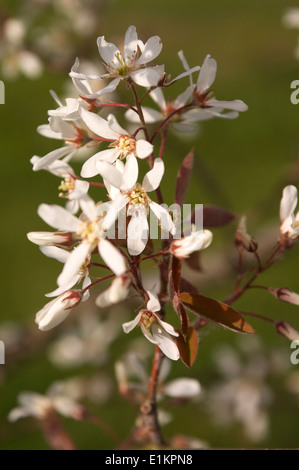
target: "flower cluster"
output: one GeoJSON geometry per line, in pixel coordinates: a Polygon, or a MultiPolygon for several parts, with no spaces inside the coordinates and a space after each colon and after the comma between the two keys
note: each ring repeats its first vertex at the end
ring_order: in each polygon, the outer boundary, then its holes
{"type": "MultiPolygon", "coordinates": [[[[164,65],[152,64],[162,50],[162,40],[157,36],[150,37],[145,43],[139,39],[135,27],[131,25],[126,32],[122,51],[102,36],[97,41],[100,56],[106,69],[105,73],[89,75],[80,72],[80,63],[78,58],[69,73],[79,96],[61,101],[55,93],[51,92],[58,107],[49,111],[48,123],[38,127],[38,132],[45,137],[61,141],[61,146],[41,157],[35,155],[31,159],[34,171],[45,170],[62,179],[58,189],[62,201],[66,201],[65,207],[58,205],[41,204],[38,209],[39,216],[49,225],[54,228],[54,232],[28,232],[28,239],[39,246],[42,253],[63,263],[63,268],[57,279],[57,287],[46,295],[54,298],[37,313],[36,322],[41,330],[49,330],[62,322],[76,305],[87,300],[91,287],[108,278],[113,281],[110,287],[97,296],[96,305],[106,307],[127,298],[132,288],[143,298],[146,309],[140,308],[137,318],[122,325],[126,334],[139,324],[145,337],[171,359],[176,360],[181,356],[175,339],[180,335],[171,324],[164,322],[164,305],[155,289],[144,289],[139,265],[143,259],[164,257],[168,264],[171,257],[182,260],[209,246],[213,234],[192,222],[192,230],[182,232],[177,221],[177,211],[169,210],[164,202],[160,186],[165,170],[163,154],[168,126],[173,123],[180,131],[187,131],[197,122],[215,117],[234,118],[248,107],[240,100],[217,101],[210,88],[216,77],[217,62],[208,55],[201,66],[190,67],[181,50],[179,54],[184,70],[173,79],[166,75],[164,65]],[[110,101],[109,96],[124,82],[132,92],[133,104],[110,101]],[[174,101],[165,99],[162,89],[188,78],[186,90],[174,101]],[[124,110],[122,119],[127,119],[129,130],[121,126],[113,113],[107,115],[106,109],[124,110]],[[144,106],[143,102],[147,95],[160,105],[160,111],[144,106]],[[79,176],[70,164],[83,156],[84,159],[79,176]],[[155,238],[162,238],[163,248],[155,257],[153,247],[155,238]],[[91,186],[102,192],[101,201],[93,199],[90,194],[91,186]],[[109,270],[110,274],[100,277],[92,273],[96,267],[109,270]],[[93,84],[95,80],[109,80],[100,90],[95,91],[93,84]],[[137,86],[143,88],[144,97],[139,100],[137,86]],[[162,141],[159,152],[155,143],[162,134],[162,141]],[[148,170],[140,180],[139,174],[147,164],[148,170]],[[94,259],[100,255],[101,263],[94,259]],[[199,72],[197,80],[192,77],[199,72]]],[[[175,200],[181,206],[183,201],[175,200]]]]}

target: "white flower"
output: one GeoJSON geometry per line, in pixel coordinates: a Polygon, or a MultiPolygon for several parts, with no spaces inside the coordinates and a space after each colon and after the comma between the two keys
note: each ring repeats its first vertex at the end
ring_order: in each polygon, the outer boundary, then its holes
{"type": "MultiPolygon", "coordinates": [[[[82,265],[77,272],[69,279],[65,283],[61,282],[61,277],[58,278],[58,288],[51,292],[46,294],[46,297],[55,297],[67,291],[77,284],[83,280],[82,289],[88,286],[91,282],[89,275],[89,270],[88,266],[91,259],[88,256],[82,265]]],[[[47,256],[55,259],[65,264],[68,260],[72,253],[68,251],[55,246],[48,246],[41,246],[40,248],[41,252],[47,256]]],[[[84,292],[82,298],[82,302],[86,301],[89,297],[89,290],[84,292]]]]}
{"type": "MultiPolygon", "coordinates": [[[[64,178],[60,185],[58,189],[60,190],[59,197],[67,198],[68,200],[65,208],[73,214],[77,213],[79,209],[79,203],[80,199],[84,197],[88,192],[89,188],[89,184],[88,182],[77,179],[75,174],[72,168],[67,162],[59,160],[55,160],[54,162],[48,164],[44,162],[41,168],[55,175],[64,178]]],[[[41,158],[37,156],[33,156],[30,161],[35,167],[40,164],[41,158]]]]}
{"type": "Polygon", "coordinates": [[[119,276],[114,279],[111,284],[109,288],[99,294],[95,302],[97,306],[101,308],[105,308],[126,299],[129,293],[130,279],[126,277],[119,276]]]}
{"type": "Polygon", "coordinates": [[[75,62],[71,69],[70,76],[72,79],[74,85],[77,89],[81,96],[88,98],[90,100],[94,100],[98,99],[102,95],[114,92],[117,87],[119,83],[119,79],[112,80],[108,86],[98,89],[100,90],[95,90],[91,83],[88,82],[92,81],[101,80],[103,76],[93,75],[88,75],[79,73],[79,69],[80,63],[77,57],[75,62]]]}
{"type": "Polygon", "coordinates": [[[80,241],[79,245],[72,251],[65,264],[63,270],[58,279],[58,285],[66,285],[77,275],[79,270],[84,264],[87,257],[97,248],[101,256],[111,270],[117,275],[121,275],[126,269],[124,258],[116,248],[109,241],[105,239],[105,233],[102,222],[103,218],[102,213],[104,204],[97,206],[91,198],[87,197],[80,199],[80,203],[83,213],[79,219],[60,206],[54,205],[41,204],[38,209],[39,216],[48,224],[60,230],[66,230],[74,233],[74,237],[80,241]]]}
{"type": "Polygon", "coordinates": [[[172,336],[178,337],[179,335],[171,325],[161,320],[156,312],[159,312],[161,308],[157,294],[153,291],[147,291],[150,300],[147,303],[147,310],[141,310],[137,315],[134,320],[127,322],[122,325],[125,333],[129,333],[138,325],[140,325],[143,334],[152,344],[157,344],[163,353],[169,358],[173,360],[178,360],[180,356],[178,348],[172,336]]]}
{"type": "Polygon", "coordinates": [[[50,391],[45,395],[43,395],[30,391],[19,393],[18,400],[19,406],[10,411],[8,418],[12,423],[19,419],[29,417],[31,416],[39,420],[47,419],[54,411],[66,417],[71,417],[78,420],[82,419],[84,412],[83,407],[75,402],[74,400],[62,395],[56,394],[51,396],[50,391]]]}
{"type": "Polygon", "coordinates": [[[50,92],[52,96],[58,105],[58,108],[53,110],[49,110],[48,113],[49,116],[56,117],[60,118],[66,121],[75,121],[80,119],[81,109],[89,109],[88,103],[80,98],[65,98],[65,104],[63,104],[55,92],[51,90],[50,92]]]}
{"type": "Polygon", "coordinates": [[[36,314],[36,318],[35,320],[38,326],[41,331],[47,331],[55,327],[65,320],[69,314],[72,308],[79,304],[81,302],[82,296],[81,291],[72,290],[63,293],[56,298],[49,302],[36,314]]]}
{"type": "Polygon", "coordinates": [[[299,235],[299,210],[295,217],[294,213],[298,199],[297,194],[297,190],[295,186],[289,185],[284,188],[282,197],[280,205],[280,216],[281,222],[280,231],[282,235],[288,238],[292,239],[296,239],[299,235]]]}
{"type": "MultiPolygon", "coordinates": [[[[220,101],[212,97],[212,93],[210,88],[214,81],[216,76],[217,66],[215,59],[211,58],[210,55],[207,55],[201,67],[196,85],[193,84],[191,79],[191,85],[193,88],[193,93],[197,101],[199,108],[188,111],[184,114],[184,119],[191,122],[195,122],[210,119],[214,117],[226,118],[227,119],[233,119],[237,117],[239,112],[243,112],[248,109],[247,105],[241,100],[225,101],[220,101]],[[224,113],[223,110],[232,110],[232,112],[224,113]]],[[[188,70],[190,68],[181,50],[179,55],[183,63],[183,66],[188,70]]]]}
{"type": "MultiPolygon", "coordinates": [[[[87,80],[110,78],[114,80],[105,88],[101,89],[101,94],[110,92],[115,90],[121,80],[132,79],[136,84],[146,87],[157,86],[164,76],[164,65],[147,67],[147,64],[153,60],[160,54],[162,47],[161,39],[157,36],[151,37],[145,44],[138,38],[135,26],[130,26],[127,30],[124,41],[124,53],[122,54],[114,44],[107,42],[103,36],[99,37],[97,41],[99,51],[108,73],[98,76],[89,76],[80,74],[75,70],[79,67],[77,62],[69,75],[76,80],[81,80],[86,83],[87,80]]],[[[100,94],[89,94],[90,97],[96,97],[100,94]]]]}
{"type": "Polygon", "coordinates": [[[128,250],[131,255],[138,255],[143,251],[147,243],[149,234],[148,214],[150,209],[158,220],[163,229],[173,234],[175,231],[175,226],[167,210],[163,207],[149,198],[148,193],[158,188],[164,173],[164,163],[160,158],[156,158],[152,169],[145,175],[141,185],[137,183],[138,175],[138,166],[137,161],[134,155],[128,155],[125,166],[122,161],[117,161],[115,166],[107,162],[98,162],[97,165],[99,172],[103,177],[112,202],[108,206],[107,214],[103,222],[104,226],[111,227],[123,209],[127,206],[127,214],[130,218],[127,230],[127,244],[128,250]]]}
{"type": "Polygon", "coordinates": [[[206,230],[202,230],[198,231],[192,230],[192,233],[188,236],[172,242],[170,249],[173,254],[178,258],[187,258],[192,252],[202,250],[206,248],[211,244],[213,237],[212,231],[206,230]]]}
{"type": "Polygon", "coordinates": [[[291,8],[287,10],[283,17],[283,25],[289,28],[299,28],[299,8],[291,8]]]}
{"type": "Polygon", "coordinates": [[[199,395],[201,390],[201,387],[199,383],[196,379],[186,378],[179,378],[167,383],[164,387],[164,393],[169,396],[173,398],[186,398],[190,399],[199,395]]]}
{"type": "Polygon", "coordinates": [[[137,140],[129,135],[127,131],[120,126],[113,115],[110,114],[106,120],[94,113],[82,109],[81,114],[82,119],[91,131],[97,135],[107,140],[111,141],[110,148],[97,153],[87,160],[84,164],[81,171],[81,176],[89,178],[98,174],[97,162],[103,161],[113,163],[119,158],[122,159],[127,157],[130,155],[134,155],[142,159],[147,158],[153,151],[153,145],[143,139],[139,139],[137,140]]]}
{"type": "Polygon", "coordinates": [[[74,156],[78,149],[84,145],[85,133],[82,129],[77,128],[67,121],[64,120],[59,117],[49,117],[49,124],[39,126],[37,130],[42,135],[48,138],[63,140],[67,145],[50,152],[43,157],[38,159],[33,156],[33,171],[40,171],[38,170],[49,168],[49,165],[63,157],[67,162],[74,156]]]}

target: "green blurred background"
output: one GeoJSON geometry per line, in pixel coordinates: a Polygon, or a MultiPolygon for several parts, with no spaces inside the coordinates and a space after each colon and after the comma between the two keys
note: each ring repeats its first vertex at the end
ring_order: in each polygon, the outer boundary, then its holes
{"type": "MultiPolygon", "coordinates": [[[[293,55],[298,33],[283,28],[281,19],[286,7],[294,6],[291,1],[269,0],[236,1],[168,0],[147,2],[117,0],[106,3],[101,27],[89,44],[96,57],[96,36],[103,35],[112,42],[119,40],[130,24],[135,24],[140,37],[144,40],[153,35],[160,35],[164,47],[157,63],[165,63],[167,72],[174,76],[182,70],[176,53],[182,48],[191,65],[201,64],[208,52],[218,61],[218,71],[214,89],[218,99],[243,99],[250,108],[235,121],[214,120],[204,123],[197,141],[183,142],[172,135],[166,148],[165,159],[168,165],[162,188],[170,203],[174,193],[175,177],[182,157],[194,146],[196,159],[194,176],[186,202],[219,204],[239,213],[248,213],[248,230],[258,238],[259,231],[272,224],[279,226],[279,204],[282,188],[289,183],[297,184],[299,177],[299,118],[299,108],[290,102],[290,83],[299,77],[299,65],[293,55]]],[[[47,121],[47,110],[54,108],[49,88],[63,96],[68,70],[67,65],[64,71],[47,70],[39,80],[31,81],[21,77],[14,81],[6,81],[6,104],[0,106],[1,126],[1,172],[2,178],[1,217],[2,223],[1,238],[1,322],[12,321],[34,330],[34,314],[44,304],[44,293],[53,287],[60,268],[55,261],[45,259],[38,249],[27,241],[26,232],[46,229],[35,212],[41,202],[56,203],[57,179],[45,172],[33,173],[29,159],[34,154],[42,156],[57,144],[36,134],[36,127],[47,121]]],[[[224,429],[213,425],[206,410],[201,406],[190,405],[172,410],[174,420],[165,427],[165,436],[180,433],[195,436],[208,442],[211,447],[298,447],[298,396],[290,400],[282,382],[276,379],[271,382],[275,396],[270,412],[270,435],[263,441],[254,445],[245,439],[237,424],[224,429]]],[[[15,363],[5,365],[5,377],[0,390],[0,449],[48,449],[35,423],[27,419],[13,425],[7,422],[7,413],[15,406],[17,394],[23,390],[45,391],[52,381],[73,375],[74,371],[57,371],[49,362],[45,348],[40,347],[15,363]]],[[[228,343],[237,348],[237,340],[234,334],[218,328],[202,339],[196,364],[190,372],[180,363],[172,367],[172,377],[183,375],[198,378],[205,389],[214,376],[212,354],[221,344],[228,343]]],[[[241,310],[254,311],[278,320],[288,320],[299,328],[298,307],[280,303],[263,292],[248,292],[236,305],[241,310]]],[[[262,278],[265,284],[299,290],[298,269],[298,248],[295,247],[274,269],[262,278]]],[[[134,421],[134,410],[115,394],[108,404],[95,412],[105,419],[125,438],[134,421]]],[[[74,423],[67,419],[65,425],[71,430],[79,449],[112,448],[114,443],[101,431],[89,424],[74,423]]],[[[266,353],[268,347],[283,349],[289,354],[289,342],[276,334],[274,327],[253,319],[252,324],[259,334],[266,353]]],[[[227,228],[215,230],[215,250],[223,249],[230,256],[235,224],[227,228]]],[[[207,284],[203,292],[221,300],[233,286],[233,278],[217,279],[216,286],[207,284]]],[[[128,337],[113,345],[107,370],[111,369],[128,337]]],[[[3,7],[12,13],[18,8],[18,2],[2,1],[3,7]]],[[[87,368],[75,372],[88,374],[91,370],[87,368]]],[[[179,84],[173,93],[179,92],[184,84],[179,84]]]]}

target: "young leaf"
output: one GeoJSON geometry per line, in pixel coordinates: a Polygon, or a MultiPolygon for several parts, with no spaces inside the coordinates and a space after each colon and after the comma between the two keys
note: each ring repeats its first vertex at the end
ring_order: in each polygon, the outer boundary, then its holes
{"type": "Polygon", "coordinates": [[[191,174],[193,166],[194,157],[194,153],[193,148],[188,155],[184,159],[178,173],[176,187],[175,198],[175,202],[181,206],[183,205],[187,192],[191,177],[191,174]]]}
{"type": "MultiPolygon", "coordinates": [[[[239,215],[226,209],[217,206],[209,205],[203,205],[203,228],[215,228],[224,226],[228,224],[236,218],[239,215]]],[[[191,218],[191,222],[194,223],[196,219],[195,219],[196,209],[192,213],[191,218]]]]}
{"type": "Polygon", "coordinates": [[[187,293],[180,294],[180,299],[184,306],[191,311],[196,314],[215,322],[220,325],[231,330],[238,332],[249,334],[256,333],[253,329],[241,315],[241,314],[228,305],[216,300],[199,295],[187,293]]]}
{"type": "Polygon", "coordinates": [[[181,359],[185,365],[189,368],[191,368],[197,356],[199,340],[195,328],[189,327],[187,331],[186,339],[180,330],[177,330],[180,336],[176,338],[176,342],[179,350],[181,359]]]}

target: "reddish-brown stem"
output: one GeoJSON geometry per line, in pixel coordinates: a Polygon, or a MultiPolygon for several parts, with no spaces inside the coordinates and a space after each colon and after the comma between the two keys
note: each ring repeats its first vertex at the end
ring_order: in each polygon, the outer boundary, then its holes
{"type": "Polygon", "coordinates": [[[107,103],[101,104],[97,107],[99,108],[110,107],[118,107],[130,109],[136,113],[139,114],[137,109],[130,105],[126,104],[111,102],[112,103],[107,103]]]}
{"type": "Polygon", "coordinates": [[[135,87],[132,81],[130,80],[128,80],[129,85],[133,93],[136,106],[138,115],[139,115],[140,121],[145,134],[146,140],[149,141],[149,136],[146,125],[144,117],[142,108],[140,104],[137,92],[135,87]]]}
{"type": "Polygon", "coordinates": [[[287,246],[284,240],[279,240],[278,244],[268,259],[263,265],[259,261],[259,265],[254,273],[246,283],[236,292],[225,300],[225,304],[232,305],[236,301],[251,287],[253,282],[257,279],[258,276],[270,268],[277,260],[276,255],[279,253],[283,253],[287,247],[287,246]]]}
{"type": "Polygon", "coordinates": [[[155,350],[151,373],[149,381],[148,392],[147,398],[142,405],[140,409],[140,421],[139,428],[143,427],[146,432],[146,437],[145,435],[147,441],[158,446],[162,446],[164,443],[158,419],[157,410],[157,399],[156,399],[159,376],[160,371],[163,358],[163,354],[157,345],[155,346],[155,350]]]}
{"type": "Polygon", "coordinates": [[[70,437],[66,431],[63,427],[61,422],[58,416],[53,412],[46,417],[41,423],[41,427],[45,438],[48,443],[52,449],[57,450],[77,450],[73,442],[70,437]]]}
{"type": "Polygon", "coordinates": [[[194,104],[192,103],[185,105],[175,110],[164,119],[158,126],[154,132],[150,140],[149,140],[152,144],[155,138],[159,133],[163,126],[169,121],[170,121],[175,114],[178,114],[183,111],[194,107],[194,104]]]}
{"type": "Polygon", "coordinates": [[[243,311],[241,312],[239,313],[243,313],[241,314],[246,315],[261,319],[261,320],[269,322],[273,324],[274,324],[277,322],[269,318],[259,314],[251,312],[247,312],[243,311]]]}
{"type": "Polygon", "coordinates": [[[90,182],[89,183],[90,186],[105,187],[104,183],[90,182]]]}
{"type": "Polygon", "coordinates": [[[160,148],[159,157],[160,158],[162,159],[163,157],[166,141],[166,139],[170,123],[170,120],[166,125],[164,131],[160,148]]]}

